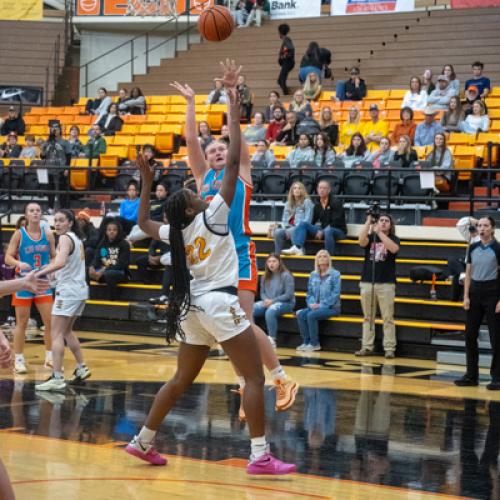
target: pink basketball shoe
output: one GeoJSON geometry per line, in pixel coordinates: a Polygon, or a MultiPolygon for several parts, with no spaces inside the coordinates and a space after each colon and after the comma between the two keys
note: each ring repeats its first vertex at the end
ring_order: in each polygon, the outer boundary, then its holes
{"type": "Polygon", "coordinates": [[[167,464],[167,460],[158,453],[151,444],[144,444],[139,440],[138,436],[135,436],[130,443],[126,446],[125,451],[131,455],[136,457],[153,465],[163,466],[167,464]]]}
{"type": "Polygon", "coordinates": [[[247,473],[253,475],[284,475],[296,472],[296,464],[288,464],[281,461],[275,457],[269,452],[267,452],[258,459],[251,462],[247,465],[247,473]]]}

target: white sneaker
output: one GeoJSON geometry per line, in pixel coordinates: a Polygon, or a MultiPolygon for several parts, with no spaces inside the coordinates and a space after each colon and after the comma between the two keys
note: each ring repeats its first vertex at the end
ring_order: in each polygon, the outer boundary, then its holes
{"type": "Polygon", "coordinates": [[[91,376],[91,372],[89,368],[85,365],[84,364],[81,368],[77,367],[74,371],[72,376],[69,381],[70,384],[81,382],[90,377],[91,376]]]}
{"type": "Polygon", "coordinates": [[[311,351],[321,351],[321,349],[322,349],[320,344],[316,344],[318,345],[311,345],[310,348],[311,346],[311,351]]]}
{"type": "Polygon", "coordinates": [[[303,343],[304,344],[299,345],[296,349],[296,351],[303,351],[307,350],[308,345],[303,343]]]}
{"type": "Polygon", "coordinates": [[[48,380],[40,384],[35,385],[35,391],[49,391],[64,392],[67,387],[67,382],[63,379],[57,379],[52,375],[48,380]]]}
{"type": "Polygon", "coordinates": [[[282,250],[282,252],[281,253],[285,255],[290,255],[301,256],[305,255],[304,250],[294,245],[292,247],[287,250],[282,250]]]}
{"type": "Polygon", "coordinates": [[[27,368],[24,360],[20,360],[22,361],[15,361],[14,368],[14,373],[17,374],[26,374],[27,372],[27,368]]]}

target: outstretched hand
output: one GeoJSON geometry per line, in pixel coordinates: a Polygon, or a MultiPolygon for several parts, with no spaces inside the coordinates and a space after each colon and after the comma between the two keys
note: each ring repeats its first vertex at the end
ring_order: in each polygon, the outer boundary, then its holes
{"type": "Polygon", "coordinates": [[[155,175],[154,168],[149,163],[142,150],[137,154],[136,163],[139,169],[142,181],[148,184],[152,184],[155,175]]]}
{"type": "Polygon", "coordinates": [[[235,106],[239,106],[240,99],[239,92],[235,89],[237,88],[228,88],[227,87],[226,92],[230,105],[234,107],[235,106]]]}
{"type": "Polygon", "coordinates": [[[227,60],[224,62],[220,62],[221,67],[223,71],[223,77],[215,79],[221,81],[226,89],[236,87],[237,81],[242,69],[242,66],[237,66],[234,60],[225,59],[227,60]]]}
{"type": "Polygon", "coordinates": [[[36,275],[34,270],[28,274],[23,278],[24,284],[25,289],[31,292],[36,295],[42,295],[49,287],[49,281],[46,277],[42,277],[44,273],[42,268],[36,275]]]}
{"type": "Polygon", "coordinates": [[[171,83],[170,82],[170,86],[176,89],[188,102],[193,101],[194,101],[195,96],[195,92],[190,86],[186,84],[183,85],[175,81],[171,83]]]}

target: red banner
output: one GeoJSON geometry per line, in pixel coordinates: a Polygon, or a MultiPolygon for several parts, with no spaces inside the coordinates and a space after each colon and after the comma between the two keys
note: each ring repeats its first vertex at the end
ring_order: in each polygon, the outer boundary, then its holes
{"type": "Polygon", "coordinates": [[[491,7],[500,6],[500,0],[451,0],[451,4],[452,8],[474,8],[491,7]]]}

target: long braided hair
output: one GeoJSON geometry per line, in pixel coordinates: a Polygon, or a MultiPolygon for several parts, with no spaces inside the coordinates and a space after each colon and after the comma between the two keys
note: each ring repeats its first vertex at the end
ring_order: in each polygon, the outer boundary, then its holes
{"type": "Polygon", "coordinates": [[[189,223],[186,216],[186,208],[188,208],[188,196],[185,190],[180,190],[170,196],[166,204],[165,209],[166,216],[170,225],[170,232],[169,236],[172,262],[172,285],[169,291],[168,302],[168,307],[166,313],[166,339],[168,344],[178,336],[184,340],[184,333],[181,327],[181,322],[186,316],[190,308],[190,281],[191,277],[186,260],[185,246],[182,231],[189,223]]]}

